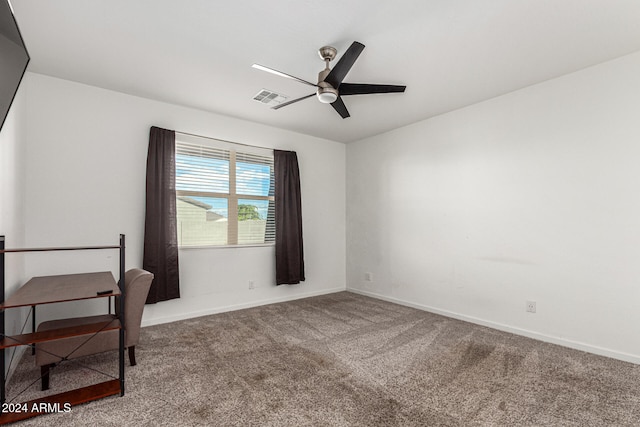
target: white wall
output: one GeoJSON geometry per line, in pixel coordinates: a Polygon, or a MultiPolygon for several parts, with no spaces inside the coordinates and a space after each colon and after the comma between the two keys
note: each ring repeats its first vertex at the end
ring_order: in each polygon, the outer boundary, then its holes
{"type": "Polygon", "coordinates": [[[347,145],[347,288],[487,325],[586,350],[640,363],[640,195],[640,52],[469,107],[347,145]],[[537,301],[537,314],[525,313],[526,300],[537,301]],[[365,272],[373,273],[371,283],[364,280],[365,272]]]}
{"type": "MultiPolygon", "coordinates": [[[[24,82],[15,97],[8,115],[0,132],[0,235],[6,235],[6,248],[18,248],[23,246],[25,229],[24,218],[24,171],[25,165],[24,156],[25,148],[24,127],[24,102],[26,87],[24,82]]],[[[19,282],[23,279],[24,267],[21,254],[5,254],[6,276],[5,290],[7,296],[19,287],[19,282]]]]}
{"type": "MultiPolygon", "coordinates": [[[[154,101],[28,72],[29,90],[27,99],[28,125],[26,196],[26,241],[31,246],[60,246],[117,244],[119,232],[127,235],[126,268],[142,265],[145,198],[145,173],[149,128],[155,126],[258,146],[297,151],[299,159],[303,200],[306,282],[292,286],[275,286],[273,247],[201,249],[180,250],[181,287],[182,299],[146,306],[143,324],[151,324],[268,302],[291,299],[345,289],[345,145],[206,112],[154,101]],[[254,281],[257,289],[249,290],[248,280],[254,281]]],[[[29,255],[27,269],[29,276],[109,269],[117,272],[117,252],[86,253],[67,252],[29,255]]],[[[77,310],[78,304],[68,304],[60,308],[43,312],[42,316],[69,315],[65,310],[77,310]]],[[[80,312],[90,312],[93,306],[81,307],[80,312]]]]}
{"type": "MultiPolygon", "coordinates": [[[[5,236],[5,248],[20,248],[24,246],[24,173],[25,161],[24,156],[25,148],[24,127],[24,101],[26,88],[24,81],[14,100],[8,115],[0,132],[0,234],[5,236]]],[[[25,281],[24,255],[20,253],[7,253],[5,257],[5,297],[9,296],[25,281]]],[[[5,311],[5,325],[7,334],[21,333],[27,313],[26,309],[11,309],[5,311]]],[[[13,351],[25,349],[18,347],[6,351],[6,360],[5,367],[9,367],[9,362],[14,358],[13,369],[19,360],[18,353],[13,357],[13,351]]],[[[23,332],[29,332],[31,327],[29,323],[23,332]]]]}

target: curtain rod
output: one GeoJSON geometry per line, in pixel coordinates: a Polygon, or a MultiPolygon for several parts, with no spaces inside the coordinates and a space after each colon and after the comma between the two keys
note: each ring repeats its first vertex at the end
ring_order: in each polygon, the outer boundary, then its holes
{"type": "Polygon", "coordinates": [[[230,141],[206,136],[195,134],[179,131],[173,131],[179,134],[200,138],[201,138],[228,143],[244,146],[249,147],[262,149],[269,150],[275,150],[271,148],[270,148],[253,145],[249,144],[236,142],[234,141],[230,141]]]}

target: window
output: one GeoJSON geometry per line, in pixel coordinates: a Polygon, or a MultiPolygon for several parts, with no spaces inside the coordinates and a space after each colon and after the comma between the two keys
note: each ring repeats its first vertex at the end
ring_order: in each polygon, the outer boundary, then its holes
{"type": "Polygon", "coordinates": [[[183,246],[215,246],[272,244],[275,239],[275,221],[273,151],[220,141],[176,134],[176,175],[177,219],[178,245],[183,246]]]}

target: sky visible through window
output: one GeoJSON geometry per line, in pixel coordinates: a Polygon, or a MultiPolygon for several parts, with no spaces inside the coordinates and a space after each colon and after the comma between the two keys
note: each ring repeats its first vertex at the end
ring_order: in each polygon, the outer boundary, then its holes
{"type": "MultiPolygon", "coordinates": [[[[176,154],[176,190],[188,191],[229,193],[229,160],[187,155],[183,154],[176,154]]],[[[270,166],[265,164],[243,162],[239,161],[236,164],[236,193],[241,196],[268,196],[270,188],[271,170],[270,166]]],[[[226,198],[191,196],[190,197],[211,206],[210,211],[228,218],[228,203],[226,198]]],[[[267,218],[268,200],[249,200],[250,204],[256,206],[262,220],[267,218]]],[[[247,200],[240,200],[240,204],[248,202],[247,200]]]]}

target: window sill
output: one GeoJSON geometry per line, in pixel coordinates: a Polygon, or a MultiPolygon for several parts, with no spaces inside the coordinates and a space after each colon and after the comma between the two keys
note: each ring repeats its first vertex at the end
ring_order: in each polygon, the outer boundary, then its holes
{"type": "Polygon", "coordinates": [[[194,249],[198,250],[203,249],[236,249],[245,248],[268,247],[274,247],[276,243],[266,243],[264,244],[256,244],[234,245],[220,245],[198,246],[179,246],[178,249],[181,250],[189,250],[194,249]]]}

